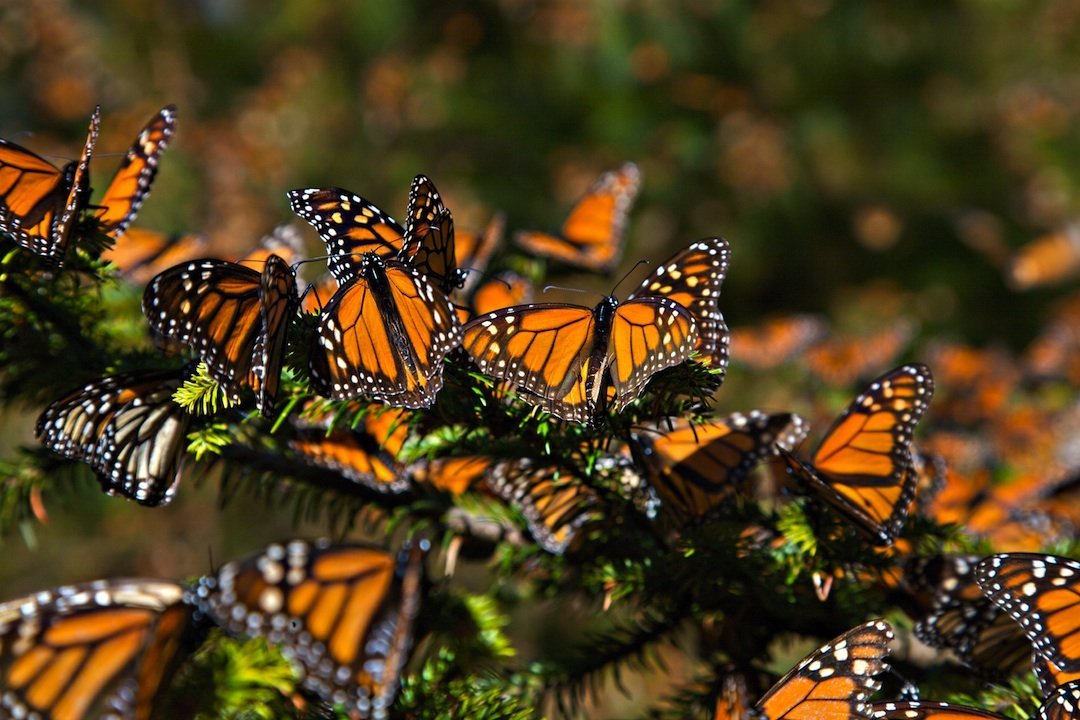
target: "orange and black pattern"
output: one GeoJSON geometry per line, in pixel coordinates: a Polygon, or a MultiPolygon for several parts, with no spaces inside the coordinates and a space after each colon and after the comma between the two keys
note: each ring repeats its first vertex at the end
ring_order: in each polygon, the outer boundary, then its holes
{"type": "Polygon", "coordinates": [[[88,134],[80,158],[59,169],[40,156],[14,143],[0,139],[0,231],[12,237],[16,243],[58,267],[63,263],[79,212],[85,207],[89,192],[89,164],[100,126],[100,108],[95,108],[91,118],[88,134]]]}
{"type": "Polygon", "coordinates": [[[980,562],[975,571],[976,579],[985,594],[1020,624],[1038,654],[1050,662],[1060,672],[1071,673],[1080,671],[1080,562],[1059,556],[1028,553],[996,554],[980,562]]]}
{"type": "Polygon", "coordinates": [[[424,175],[417,175],[414,180],[410,191],[405,241],[401,251],[402,257],[408,258],[410,265],[420,271],[438,288],[448,294],[455,288],[460,288],[464,283],[464,275],[456,269],[455,233],[452,214],[444,205],[440,194],[432,181],[424,175]]]}
{"type": "Polygon", "coordinates": [[[698,338],[696,349],[700,356],[699,361],[723,372],[728,363],[729,330],[719,309],[721,287],[730,266],[730,248],[727,241],[718,236],[694,242],[660,265],[628,299],[651,296],[670,298],[689,310],[697,323],[698,338]]]}
{"type": "Polygon", "coordinates": [[[112,247],[102,251],[101,258],[114,264],[122,277],[136,285],[143,286],[155,276],[173,266],[206,256],[207,244],[205,238],[196,234],[171,235],[141,228],[128,228],[112,247]]]}
{"type": "Polygon", "coordinates": [[[1007,720],[1004,715],[966,706],[942,702],[926,701],[889,701],[873,703],[870,707],[872,720],[1007,720]]]}
{"type": "Polygon", "coordinates": [[[809,428],[800,416],[789,413],[767,414],[754,410],[747,414],[737,413],[700,424],[678,421],[669,427],[637,428],[631,435],[631,449],[661,501],[663,507],[683,519],[702,520],[737,494],[746,493],[749,475],[761,460],[776,453],[777,446],[790,450],[804,439],[809,428]]]}
{"type": "Polygon", "coordinates": [[[483,277],[483,273],[502,243],[505,229],[505,214],[495,213],[482,232],[455,231],[455,265],[459,269],[462,282],[461,292],[467,296],[474,290],[483,277]]]}
{"type": "Polygon", "coordinates": [[[232,402],[239,402],[241,389],[249,388],[256,393],[258,409],[266,416],[271,416],[279,387],[288,324],[298,305],[295,276],[291,268],[276,255],[271,255],[260,272],[236,263],[212,259],[202,259],[173,267],[154,278],[144,293],[142,306],[151,328],[163,338],[191,346],[201,357],[232,402]]]}
{"type": "Polygon", "coordinates": [[[933,382],[928,368],[920,364],[908,364],[895,369],[873,381],[834,422],[814,454],[812,465],[801,461],[785,450],[780,449],[789,473],[798,479],[850,519],[879,544],[890,546],[904,524],[914,495],[917,480],[910,447],[913,430],[926,409],[933,394],[933,382]]]}
{"type": "Polygon", "coordinates": [[[374,412],[365,418],[361,427],[350,429],[301,428],[289,446],[308,463],[336,472],[349,479],[380,492],[397,493],[407,490],[411,483],[399,455],[410,431],[407,418],[401,410],[388,408],[380,412],[374,412]]]}
{"type": "Polygon", "coordinates": [[[881,685],[874,676],[887,669],[888,644],[893,638],[893,633],[887,622],[875,620],[849,630],[807,656],[768,691],[754,708],[769,720],[799,720],[811,718],[849,718],[868,717],[869,711],[868,699],[881,685]]]}
{"type": "Polygon", "coordinates": [[[182,603],[183,589],[179,584],[166,581],[118,578],[56,588],[0,604],[0,717],[51,720],[90,720],[95,717],[122,720],[148,720],[154,716],[160,689],[167,687],[192,610],[182,603]]]}
{"type": "Polygon", "coordinates": [[[185,375],[183,371],[170,370],[120,374],[98,380],[50,404],[38,419],[36,434],[48,448],[66,457],[88,463],[93,468],[102,487],[109,494],[119,494],[151,507],[168,503],[175,493],[185,452],[190,415],[172,400],[172,396],[182,383],[185,375]]]}
{"type": "Polygon", "coordinates": [[[635,164],[627,163],[619,168],[602,174],[573,208],[557,235],[536,231],[520,231],[515,236],[515,242],[528,252],[563,264],[595,271],[610,272],[616,267],[622,255],[623,239],[627,216],[640,188],[641,181],[640,172],[635,164]]]}
{"type": "Polygon", "coordinates": [[[695,319],[685,307],[667,298],[644,297],[622,303],[610,296],[593,308],[567,304],[536,304],[506,308],[472,320],[464,327],[462,345],[483,372],[514,384],[520,398],[560,418],[583,423],[594,421],[606,398],[608,379],[614,395],[613,408],[619,412],[637,396],[654,373],[688,359],[698,339],[695,319]]]}
{"type": "Polygon", "coordinates": [[[473,294],[471,300],[471,310],[468,314],[470,318],[488,314],[505,308],[532,303],[534,295],[534,289],[531,283],[524,277],[510,271],[504,271],[479,285],[473,294]]]}
{"type": "Polygon", "coordinates": [[[272,544],[254,556],[225,564],[215,575],[201,580],[195,595],[199,608],[225,629],[243,635],[265,636],[302,669],[301,685],[328,704],[342,704],[348,714],[375,720],[386,720],[396,693],[401,671],[407,661],[412,643],[412,623],[419,610],[427,541],[417,541],[397,554],[359,543],[331,544],[328,540],[308,541],[294,540],[284,544],[272,544]]]}

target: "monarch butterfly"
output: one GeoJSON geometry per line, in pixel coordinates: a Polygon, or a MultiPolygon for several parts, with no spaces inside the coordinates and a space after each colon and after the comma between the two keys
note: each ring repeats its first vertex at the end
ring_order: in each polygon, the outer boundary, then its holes
{"type": "Polygon", "coordinates": [[[583,527],[599,518],[599,498],[593,490],[559,469],[551,466],[537,467],[526,461],[506,461],[497,464],[485,480],[488,488],[505,501],[514,506],[524,515],[531,535],[540,547],[552,554],[562,554],[571,547],[583,527]]]}
{"type": "Polygon", "coordinates": [[[986,596],[1008,613],[1022,627],[1038,654],[1050,661],[1060,672],[1080,672],[1080,562],[1059,556],[1025,553],[995,554],[976,565],[975,577],[986,596]]]}
{"type": "Polygon", "coordinates": [[[1034,670],[1044,697],[1048,699],[1055,693],[1058,688],[1075,683],[1077,688],[1080,688],[1080,671],[1074,672],[1065,672],[1038,653],[1034,653],[1032,658],[1034,670]]]}
{"type": "Polygon", "coordinates": [[[1003,679],[1028,668],[1030,661],[1030,645],[1018,626],[983,595],[974,578],[973,569],[980,558],[960,556],[929,556],[914,558],[903,563],[905,584],[928,596],[929,611],[914,626],[915,636],[931,647],[951,649],[961,662],[995,679],[1003,679]]]}
{"type": "Polygon", "coordinates": [[[909,323],[897,321],[892,323],[886,328],[868,336],[837,336],[823,338],[800,355],[801,360],[809,373],[831,387],[846,387],[852,383],[865,378],[875,369],[892,362],[899,355],[914,333],[914,327],[909,323]]]}
{"type": "Polygon", "coordinates": [[[264,416],[271,417],[279,386],[288,323],[298,305],[294,271],[281,258],[271,255],[260,272],[235,263],[213,259],[202,259],[171,268],[155,277],[144,292],[142,307],[152,329],[163,337],[194,347],[232,402],[239,402],[241,388],[247,387],[255,391],[257,407],[264,416]]]}
{"type": "Polygon", "coordinates": [[[430,179],[423,175],[418,175],[414,179],[410,192],[405,239],[401,252],[402,256],[411,258],[411,264],[445,293],[449,294],[453,288],[460,288],[464,283],[465,272],[456,269],[455,231],[451,212],[445,206],[438,191],[430,179]]]}
{"type": "Polygon", "coordinates": [[[799,460],[786,450],[779,448],[789,473],[807,485],[881,545],[891,545],[904,523],[913,497],[917,480],[910,448],[912,433],[932,397],[933,383],[929,368],[920,364],[909,364],[897,368],[874,380],[832,424],[814,455],[813,466],[799,460]]]}
{"type": "Polygon", "coordinates": [[[721,287],[730,265],[730,247],[725,239],[718,237],[711,237],[693,243],[664,262],[639,287],[627,300],[632,300],[638,297],[665,297],[677,302],[690,311],[697,323],[698,337],[696,348],[701,356],[700,361],[722,371],[726,369],[728,358],[729,332],[718,306],[721,287]]]}
{"type": "Polygon", "coordinates": [[[1011,289],[1018,291],[1028,290],[1035,287],[1059,284],[1080,273],[1080,227],[1070,225],[1059,231],[1041,235],[1017,250],[1008,263],[1005,272],[1007,282],[1011,289]]]}
{"type": "Polygon", "coordinates": [[[326,702],[344,705],[346,712],[375,720],[385,720],[396,694],[400,673],[408,658],[412,640],[412,624],[420,606],[427,541],[416,541],[397,555],[360,543],[336,544],[324,539],[309,542],[296,539],[283,544],[272,544],[253,556],[227,563],[215,575],[201,579],[193,598],[198,607],[227,631],[264,637],[280,646],[282,653],[300,666],[302,686],[326,702]]]}
{"type": "Polygon", "coordinates": [[[140,228],[128,228],[112,247],[105,249],[100,257],[113,263],[125,279],[137,285],[142,285],[166,269],[195,259],[205,255],[207,244],[205,238],[196,234],[170,235],[140,228]]]}
{"type": "MultiPolygon", "coordinates": [[[[414,255],[440,285],[452,271],[444,261],[453,250],[453,239],[442,234],[449,225],[438,218],[426,222],[420,196],[410,199],[410,231],[403,231],[396,221],[360,197],[335,190],[295,190],[288,194],[295,213],[312,223],[328,243],[331,254],[328,266],[340,286],[321,314],[310,359],[313,387],[322,395],[340,400],[366,394],[390,405],[413,408],[430,406],[442,384],[442,359],[460,342],[460,323],[446,294],[422,272],[410,264],[414,255]]],[[[414,196],[424,186],[419,180],[414,183],[414,196]]]]}
{"type": "Polygon", "coordinates": [[[825,323],[819,318],[808,315],[790,315],[768,319],[757,326],[732,328],[730,335],[730,355],[732,361],[759,370],[773,369],[785,363],[822,337],[826,330],[825,323]]]}
{"type": "Polygon", "coordinates": [[[355,482],[381,492],[398,493],[410,488],[410,479],[398,457],[409,431],[402,412],[389,408],[382,413],[366,418],[363,427],[355,429],[317,430],[301,430],[296,438],[290,442],[290,447],[311,464],[332,470],[355,482]]]}
{"type": "Polygon", "coordinates": [[[479,455],[470,455],[466,456],[447,457],[418,461],[409,466],[408,473],[414,484],[427,485],[455,496],[459,496],[471,488],[489,473],[493,463],[490,457],[479,455]]]}
{"type": "Polygon", "coordinates": [[[788,413],[765,414],[755,410],[747,414],[736,413],[701,424],[692,424],[683,420],[667,431],[648,429],[631,433],[631,448],[664,505],[682,517],[696,519],[704,518],[739,491],[752,470],[762,458],[774,453],[777,445],[791,449],[805,437],[809,427],[800,416],[788,413]]]}
{"type": "Polygon", "coordinates": [[[161,690],[167,686],[190,624],[191,609],[182,603],[183,587],[173,582],[141,579],[112,579],[56,588],[0,604],[0,688],[0,714],[4,717],[65,718],[79,720],[102,717],[147,720],[153,716],[161,690]]]}
{"type": "Polygon", "coordinates": [[[887,669],[888,644],[894,637],[890,625],[882,620],[875,620],[851,629],[814,651],[794,667],[764,695],[755,706],[755,711],[769,720],[786,720],[790,718],[850,718],[867,716],[869,707],[866,699],[881,686],[873,676],[887,669]]]}
{"type": "Polygon", "coordinates": [[[40,256],[58,268],[62,265],[78,214],[85,206],[89,192],[89,164],[100,126],[100,108],[96,107],[91,117],[88,134],[80,158],[59,169],[35,153],[7,140],[0,139],[0,231],[10,235],[18,245],[40,256]]]}
{"type": "Polygon", "coordinates": [[[669,298],[646,296],[621,303],[611,295],[592,308],[568,304],[537,304],[509,307],[474,319],[464,326],[462,345],[483,372],[514,384],[524,400],[562,419],[585,423],[594,421],[602,405],[608,402],[605,391],[610,378],[616,412],[634,400],[654,373],[688,359],[698,339],[697,324],[689,310],[669,298]]]}
{"type": "Polygon", "coordinates": [[[744,720],[753,716],[752,705],[745,676],[739,672],[727,671],[722,676],[717,686],[716,704],[713,715],[713,720],[744,720]]]}
{"type": "Polygon", "coordinates": [[[171,398],[185,378],[185,371],[167,370],[120,374],[103,378],[87,385],[50,404],[38,419],[36,433],[46,446],[63,456],[89,463],[106,493],[123,495],[144,505],[155,506],[168,503],[175,493],[187,442],[186,435],[191,416],[171,398]]]}
{"type": "Polygon", "coordinates": [[[160,157],[174,135],[176,119],[176,106],[168,105],[155,114],[140,133],[126,155],[98,204],[100,210],[94,218],[98,231],[114,239],[122,235],[137,213],[148,194],[157,172],[160,157]]]}
{"type": "Polygon", "coordinates": [[[457,231],[455,237],[455,264],[461,271],[460,278],[462,282],[461,293],[467,296],[473,292],[489,263],[502,242],[505,226],[505,215],[497,212],[490,220],[484,230],[479,233],[457,231]]]}
{"type": "Polygon", "coordinates": [[[623,235],[627,216],[640,187],[641,180],[639,168],[634,163],[626,163],[619,168],[602,174],[571,210],[558,235],[553,235],[537,231],[521,231],[515,234],[515,243],[532,254],[552,259],[561,263],[594,271],[611,272],[621,259],[623,235]]]}
{"type": "Polygon", "coordinates": [[[297,225],[293,223],[283,223],[278,225],[262,237],[251,250],[234,262],[260,270],[267,261],[271,255],[276,255],[286,263],[291,266],[303,258],[304,252],[303,241],[297,225]]]}
{"type": "Polygon", "coordinates": [[[477,287],[472,296],[470,316],[478,316],[488,314],[508,307],[530,303],[533,298],[533,286],[527,279],[515,273],[505,270],[477,287]]]}
{"type": "Polygon", "coordinates": [[[970,707],[942,702],[924,701],[889,701],[870,704],[871,717],[875,720],[1008,720],[1003,716],[992,712],[970,707]]]}
{"type": "Polygon", "coordinates": [[[1039,711],[1039,720],[1074,720],[1080,712],[1080,682],[1074,682],[1059,687],[1048,697],[1039,711]]]}

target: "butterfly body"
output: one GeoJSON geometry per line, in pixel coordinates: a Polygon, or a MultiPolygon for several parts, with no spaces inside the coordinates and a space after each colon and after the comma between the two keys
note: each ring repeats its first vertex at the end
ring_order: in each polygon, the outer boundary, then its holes
{"type": "Polygon", "coordinates": [[[524,400],[560,418],[581,422],[593,421],[602,405],[605,383],[610,381],[615,391],[614,408],[619,412],[638,395],[653,373],[686,360],[698,339],[695,320],[687,309],[668,298],[644,297],[621,303],[610,295],[593,308],[568,304],[535,304],[506,308],[472,320],[463,329],[463,346],[483,372],[514,384],[524,400]]]}

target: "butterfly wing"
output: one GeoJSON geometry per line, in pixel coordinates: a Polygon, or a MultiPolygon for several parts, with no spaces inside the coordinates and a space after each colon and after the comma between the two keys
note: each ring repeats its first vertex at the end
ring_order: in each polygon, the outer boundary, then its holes
{"type": "Polygon", "coordinates": [[[572,209],[558,236],[535,231],[518,232],[515,238],[516,243],[530,253],[570,265],[596,271],[609,272],[617,265],[622,253],[622,242],[627,216],[640,187],[640,172],[635,164],[627,163],[619,168],[601,175],[572,209]]]}
{"type": "Polygon", "coordinates": [[[670,298],[689,310],[697,323],[698,339],[696,346],[701,361],[723,371],[728,363],[729,332],[719,308],[720,291],[730,264],[730,247],[726,240],[718,236],[698,241],[677,253],[646,278],[630,298],[653,296],[670,298]]]}
{"type": "Polygon", "coordinates": [[[57,588],[0,604],[0,686],[5,689],[0,711],[6,717],[70,718],[77,720],[107,716],[135,720],[146,720],[151,717],[156,697],[171,676],[182,637],[187,628],[191,610],[182,604],[183,588],[172,582],[136,579],[113,579],[57,588]]]}
{"type": "Polygon", "coordinates": [[[1057,688],[1047,699],[1039,711],[1038,720],[1075,720],[1080,712],[1080,682],[1073,682],[1057,688]]]}
{"type": "Polygon", "coordinates": [[[363,426],[355,429],[315,430],[302,430],[290,446],[311,464],[329,469],[379,492],[398,493],[407,490],[411,483],[398,456],[409,434],[409,426],[403,411],[388,407],[384,412],[365,416],[363,426]]]}
{"type": "Polygon", "coordinates": [[[1037,652],[1063,672],[1080,672],[1080,562],[1059,556],[1024,553],[997,554],[980,562],[975,571],[976,580],[985,594],[1021,625],[1037,652]]]}
{"type": "Polygon", "coordinates": [[[874,720],[1007,720],[1005,716],[979,709],[950,703],[927,701],[889,701],[870,704],[871,716],[874,720]]]}
{"type": "Polygon", "coordinates": [[[176,118],[176,106],[168,105],[160,110],[143,129],[126,155],[100,201],[103,210],[96,218],[101,231],[114,238],[124,233],[128,225],[134,218],[149,192],[150,187],[157,172],[159,159],[174,134],[176,118]]]}
{"type": "Polygon", "coordinates": [[[88,170],[93,148],[98,136],[100,121],[100,110],[95,108],[80,159],[66,166],[62,171],[34,153],[8,141],[0,140],[0,229],[13,237],[17,244],[44,258],[58,267],[62,264],[75,218],[85,201],[89,186],[88,170]]]}
{"type": "Polygon", "coordinates": [[[588,422],[595,413],[597,397],[587,391],[588,380],[599,376],[604,368],[590,367],[588,361],[594,345],[595,312],[587,307],[565,304],[536,304],[506,308],[472,320],[464,326],[462,346],[484,373],[513,383],[526,401],[558,417],[579,422],[588,422]]]}
{"type": "Polygon", "coordinates": [[[455,265],[459,270],[462,281],[462,293],[468,294],[473,291],[502,241],[505,228],[505,215],[497,212],[491,219],[482,233],[456,231],[455,236],[455,265]]]}
{"type": "Polygon", "coordinates": [[[916,477],[910,447],[911,437],[933,394],[933,382],[928,368],[920,364],[908,364],[889,372],[871,383],[833,424],[814,455],[813,467],[801,462],[788,453],[781,451],[789,472],[809,485],[823,498],[851,519],[881,545],[890,545],[902,527],[915,492],[916,477]]]}
{"type": "Polygon", "coordinates": [[[472,455],[468,456],[446,457],[420,461],[410,466],[409,474],[415,484],[428,485],[438,490],[458,497],[468,490],[488,474],[492,466],[492,458],[485,456],[472,455]]]}
{"type": "Polygon", "coordinates": [[[393,406],[414,408],[430,406],[442,384],[442,360],[460,341],[460,326],[448,299],[419,272],[396,262],[385,263],[375,254],[366,254],[361,259],[361,268],[355,280],[339,289],[321,315],[310,362],[314,386],[320,394],[335,399],[346,399],[367,394],[393,406]]]}
{"type": "Polygon", "coordinates": [[[372,203],[357,195],[341,188],[299,189],[287,193],[291,208],[296,214],[314,227],[328,247],[328,270],[341,285],[358,274],[361,255],[368,252],[375,253],[386,259],[397,256],[402,249],[406,234],[405,229],[395,220],[372,203]]]}
{"type": "Polygon", "coordinates": [[[144,292],[142,306],[151,328],[161,336],[195,348],[232,402],[239,402],[241,389],[245,387],[260,388],[263,380],[254,373],[256,348],[264,334],[262,293],[264,281],[261,273],[250,268],[223,260],[201,259],[170,268],[153,279],[144,292]]]}
{"type": "Polygon", "coordinates": [[[86,462],[93,468],[106,493],[123,495],[144,505],[155,506],[169,502],[174,494],[187,442],[186,436],[190,416],[172,400],[172,395],[182,383],[183,374],[177,370],[113,375],[89,384],[49,405],[39,418],[36,433],[46,446],[65,457],[86,462]]]}
{"type": "Polygon", "coordinates": [[[688,359],[698,340],[697,324],[686,307],[670,299],[650,296],[637,298],[618,305],[612,318],[607,348],[612,384],[615,390],[614,408],[619,411],[638,396],[652,375],[661,370],[678,364],[688,359]]]}
{"type": "Polygon", "coordinates": [[[724,674],[717,686],[717,691],[716,703],[713,715],[713,720],[746,720],[753,717],[752,705],[746,680],[743,674],[732,671],[724,674]]]}
{"type": "Polygon", "coordinates": [[[474,317],[488,314],[509,307],[531,303],[533,298],[533,288],[531,283],[523,277],[515,273],[507,271],[500,273],[477,287],[471,299],[472,313],[474,317]]]}
{"type": "Polygon", "coordinates": [[[288,325],[297,310],[299,303],[295,273],[285,260],[272,253],[267,260],[260,278],[260,297],[261,331],[256,340],[253,350],[253,359],[249,377],[251,385],[257,396],[257,406],[265,417],[271,416],[280,385],[280,377],[285,355],[288,325]]]}
{"type": "Polygon", "coordinates": [[[702,519],[739,491],[752,470],[762,459],[775,453],[776,446],[791,448],[803,439],[808,429],[803,418],[789,413],[767,414],[754,410],[747,414],[736,413],[701,424],[679,421],[670,430],[654,429],[631,433],[631,447],[664,505],[683,518],[702,519]]]}
{"type": "Polygon", "coordinates": [[[206,242],[203,237],[195,234],[171,235],[139,228],[129,228],[118,238],[113,246],[102,252],[101,258],[114,263],[122,276],[134,284],[142,285],[169,267],[193,260],[206,254],[206,242]]]}
{"type": "Polygon", "coordinates": [[[241,634],[262,636],[279,645],[283,653],[301,666],[303,686],[329,703],[343,703],[346,711],[381,720],[387,718],[412,641],[412,623],[419,609],[426,542],[416,542],[398,555],[358,543],[333,545],[325,540],[310,542],[296,540],[283,544],[272,544],[257,555],[225,564],[215,577],[202,579],[198,593],[200,608],[225,629],[241,634]]]}
{"type": "Polygon", "coordinates": [[[887,669],[888,644],[893,638],[892,630],[886,622],[879,620],[866,623],[844,633],[809,655],[778,681],[754,707],[769,720],[796,720],[800,718],[829,718],[844,719],[868,716],[867,698],[881,685],[873,676],[887,669]]]}
{"type": "Polygon", "coordinates": [[[562,554],[572,545],[581,528],[600,517],[598,508],[599,499],[594,491],[580,481],[554,467],[536,467],[524,462],[504,462],[498,464],[486,479],[486,484],[491,491],[518,509],[525,517],[530,533],[539,546],[551,554],[562,554]]]}
{"type": "Polygon", "coordinates": [[[826,330],[825,323],[819,318],[808,315],[791,315],[769,319],[758,326],[746,327],[737,327],[732,329],[730,339],[730,354],[733,361],[758,370],[772,369],[784,363],[813,343],[820,339],[826,330]]]}

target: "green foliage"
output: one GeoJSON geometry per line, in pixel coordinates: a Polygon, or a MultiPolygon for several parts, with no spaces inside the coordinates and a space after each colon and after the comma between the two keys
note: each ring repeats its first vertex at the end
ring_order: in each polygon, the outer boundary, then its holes
{"type": "MultiPolygon", "coordinates": [[[[216,414],[231,406],[231,402],[218,383],[210,376],[208,367],[204,362],[200,362],[194,374],[185,380],[184,384],[176,390],[173,397],[174,401],[192,414],[211,415],[216,414]]],[[[220,443],[219,447],[227,444],[227,440],[220,443]]]]}

